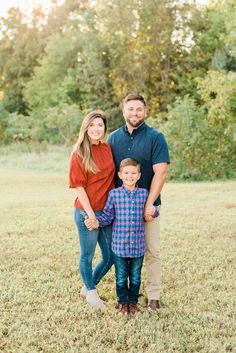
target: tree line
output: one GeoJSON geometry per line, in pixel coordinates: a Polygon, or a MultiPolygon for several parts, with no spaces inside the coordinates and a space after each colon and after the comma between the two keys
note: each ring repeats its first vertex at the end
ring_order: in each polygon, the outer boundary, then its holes
{"type": "Polygon", "coordinates": [[[123,124],[121,105],[122,98],[129,92],[138,92],[144,95],[148,104],[148,123],[165,133],[170,147],[172,166],[170,170],[170,178],[191,179],[197,180],[235,177],[236,155],[236,118],[236,8],[234,0],[217,1],[211,2],[206,6],[200,6],[196,1],[150,0],[101,0],[97,1],[75,0],[65,0],[61,6],[55,0],[50,12],[46,15],[40,7],[34,9],[30,19],[17,8],[11,8],[6,17],[0,18],[0,138],[2,145],[14,142],[47,142],[53,144],[74,144],[82,120],[85,114],[94,109],[103,109],[109,118],[109,130],[111,131],[123,124]]]}

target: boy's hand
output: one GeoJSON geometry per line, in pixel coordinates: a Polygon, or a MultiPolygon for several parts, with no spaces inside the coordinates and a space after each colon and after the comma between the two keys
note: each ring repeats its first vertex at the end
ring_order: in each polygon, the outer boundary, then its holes
{"type": "Polygon", "coordinates": [[[91,231],[95,229],[99,228],[99,224],[97,218],[86,218],[84,222],[86,226],[88,229],[89,230],[91,231]]]}

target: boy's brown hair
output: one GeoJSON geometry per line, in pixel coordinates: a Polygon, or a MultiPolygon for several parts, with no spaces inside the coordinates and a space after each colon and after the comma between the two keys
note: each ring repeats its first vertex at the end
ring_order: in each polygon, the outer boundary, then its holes
{"type": "Polygon", "coordinates": [[[119,171],[122,171],[123,168],[127,166],[134,166],[138,168],[139,174],[140,172],[140,165],[138,161],[132,158],[126,158],[122,160],[119,167],[119,171]]]}

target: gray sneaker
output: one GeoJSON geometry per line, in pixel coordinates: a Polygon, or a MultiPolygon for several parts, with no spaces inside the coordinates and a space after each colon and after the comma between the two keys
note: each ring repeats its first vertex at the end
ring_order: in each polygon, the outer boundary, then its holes
{"type": "Polygon", "coordinates": [[[88,291],[85,285],[81,288],[80,294],[81,298],[85,299],[88,291]]]}
{"type": "Polygon", "coordinates": [[[106,307],[104,303],[100,298],[98,294],[96,289],[92,290],[88,290],[87,292],[86,299],[87,303],[95,309],[105,309],[106,307]]]}

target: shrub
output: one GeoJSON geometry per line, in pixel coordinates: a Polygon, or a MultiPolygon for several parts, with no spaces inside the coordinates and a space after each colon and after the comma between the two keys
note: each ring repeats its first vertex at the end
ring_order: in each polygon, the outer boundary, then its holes
{"type": "Polygon", "coordinates": [[[208,77],[199,84],[199,91],[203,103],[201,107],[197,106],[194,100],[188,97],[177,100],[173,107],[169,107],[168,120],[164,126],[165,134],[169,143],[172,163],[169,174],[170,178],[198,180],[235,177],[236,156],[235,143],[235,99],[232,78],[221,77],[223,82],[214,82],[215,76],[211,72],[208,77]]]}

